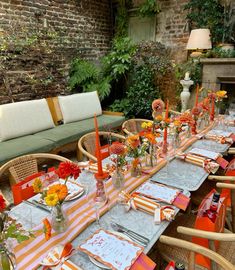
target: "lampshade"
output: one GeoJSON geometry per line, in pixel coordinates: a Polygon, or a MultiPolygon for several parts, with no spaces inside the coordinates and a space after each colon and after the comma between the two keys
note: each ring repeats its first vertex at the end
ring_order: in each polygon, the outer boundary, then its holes
{"type": "Polygon", "coordinates": [[[212,47],[210,35],[210,30],[208,29],[195,29],[191,31],[190,35],[186,48],[188,50],[194,50],[201,49],[199,50],[206,49],[211,49],[212,47]]]}

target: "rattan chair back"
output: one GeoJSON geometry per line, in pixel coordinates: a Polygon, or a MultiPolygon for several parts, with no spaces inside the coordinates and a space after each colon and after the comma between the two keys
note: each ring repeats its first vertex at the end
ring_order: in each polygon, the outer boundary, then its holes
{"type": "MultiPolygon", "coordinates": [[[[91,133],[86,134],[79,139],[78,144],[78,149],[82,154],[84,156],[90,160],[97,162],[97,159],[95,155],[95,138],[96,134],[95,132],[91,132],[91,133]]],[[[125,140],[125,136],[115,133],[111,132],[99,131],[99,134],[100,138],[102,137],[106,143],[106,144],[110,143],[115,140],[116,141],[123,141],[125,140]]]]}
{"type": "Polygon", "coordinates": [[[129,135],[133,135],[139,133],[143,128],[141,127],[142,123],[147,122],[148,122],[152,123],[153,121],[146,119],[128,119],[130,120],[126,120],[122,125],[122,129],[129,137],[129,135]]]}

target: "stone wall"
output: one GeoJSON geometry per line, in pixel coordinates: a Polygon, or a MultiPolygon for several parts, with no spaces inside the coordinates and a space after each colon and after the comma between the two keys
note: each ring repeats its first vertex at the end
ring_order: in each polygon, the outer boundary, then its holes
{"type": "Polygon", "coordinates": [[[68,64],[77,54],[84,58],[96,61],[107,52],[112,36],[112,23],[109,0],[30,0],[0,0],[0,49],[2,49],[0,61],[0,104],[15,101],[40,98],[42,97],[53,96],[66,92],[66,79],[68,72],[68,64]],[[13,42],[14,36],[19,45],[13,42]],[[6,50],[4,43],[8,38],[6,50]],[[24,39],[26,45],[22,45],[24,39]],[[31,34],[35,32],[35,37],[31,34]]]}

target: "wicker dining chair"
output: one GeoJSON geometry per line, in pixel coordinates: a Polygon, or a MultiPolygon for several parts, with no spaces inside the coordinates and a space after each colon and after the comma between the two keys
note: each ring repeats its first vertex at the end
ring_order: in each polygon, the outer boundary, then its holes
{"type": "Polygon", "coordinates": [[[133,135],[139,133],[143,128],[141,127],[142,123],[146,122],[153,123],[153,121],[146,119],[139,119],[135,118],[137,119],[130,119],[123,122],[122,127],[123,132],[127,134],[129,137],[129,135],[133,135]]]}
{"type": "MultiPolygon", "coordinates": [[[[91,132],[91,133],[86,134],[81,137],[78,142],[78,151],[83,154],[82,155],[95,162],[97,162],[97,159],[95,155],[95,144],[96,134],[95,132],[91,132]]],[[[110,143],[110,141],[125,141],[125,136],[115,133],[111,132],[99,131],[99,136],[104,142],[105,140],[105,144],[110,143]]]]}
{"type": "MultiPolygon", "coordinates": [[[[206,238],[209,240],[209,245],[212,250],[214,250],[214,241],[216,236],[217,236],[216,240],[221,241],[217,252],[224,257],[233,264],[235,264],[235,234],[231,233],[232,232],[224,228],[224,233],[211,232],[202,230],[193,229],[196,219],[196,215],[192,214],[189,214],[178,215],[176,219],[171,223],[165,231],[164,235],[172,237],[180,238],[187,241],[192,241],[192,236],[206,238]],[[179,234],[185,232],[179,229],[178,230],[179,226],[187,228],[187,232],[189,231],[193,232],[194,231],[199,232],[202,234],[194,235],[190,235],[189,233],[185,233],[182,235],[179,234]],[[199,236],[198,235],[203,235],[199,236]]],[[[182,261],[186,263],[188,259],[189,253],[185,250],[181,250],[177,248],[169,247],[166,245],[158,243],[158,248],[159,252],[163,258],[167,261],[174,260],[182,261]]],[[[196,269],[204,270],[207,268],[198,265],[196,269]]],[[[220,183],[217,183],[218,187],[220,187],[220,183]]],[[[214,270],[215,268],[211,268],[214,270]]]]}
{"type": "Polygon", "coordinates": [[[70,160],[64,157],[58,155],[46,153],[38,153],[34,154],[24,155],[13,159],[9,161],[0,167],[0,176],[8,171],[9,171],[10,175],[9,180],[10,178],[10,183],[13,184],[17,183],[22,180],[31,175],[38,172],[38,161],[41,159],[48,159],[61,162],[67,161],[71,161],[70,160]]]}
{"type": "MultiPolygon", "coordinates": [[[[210,259],[217,268],[218,269],[217,265],[218,266],[222,268],[219,269],[230,270],[235,270],[235,266],[223,256],[222,256],[216,252],[209,249],[193,243],[177,238],[170,237],[162,235],[159,239],[160,243],[174,249],[175,248],[179,249],[179,252],[183,253],[187,252],[189,255],[187,259],[187,270],[190,270],[203,269],[198,267],[195,263],[194,258],[196,253],[200,254],[210,259]]],[[[181,227],[179,227],[179,231],[185,233],[184,229],[181,227]]],[[[200,237],[200,231],[196,236],[200,237]]],[[[173,259],[178,260],[178,257],[173,259]]],[[[233,236],[233,241],[235,240],[233,236]]]]}

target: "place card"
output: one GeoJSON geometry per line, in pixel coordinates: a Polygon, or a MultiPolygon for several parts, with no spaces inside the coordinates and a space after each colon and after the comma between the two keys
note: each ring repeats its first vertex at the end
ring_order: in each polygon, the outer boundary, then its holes
{"type": "Polygon", "coordinates": [[[180,192],[178,189],[171,188],[167,186],[161,184],[148,182],[146,182],[138,188],[135,192],[135,193],[144,195],[144,196],[162,201],[167,203],[172,204],[173,202],[180,192]]]}
{"type": "Polygon", "coordinates": [[[85,243],[81,244],[78,248],[79,249],[95,259],[100,262],[114,270],[128,270],[142,252],[143,248],[135,243],[125,239],[110,232],[101,229],[87,239],[85,243]]]}
{"type": "Polygon", "coordinates": [[[215,160],[220,156],[220,154],[215,152],[203,149],[198,148],[194,148],[190,150],[189,153],[194,154],[200,156],[201,156],[215,160]]]}

